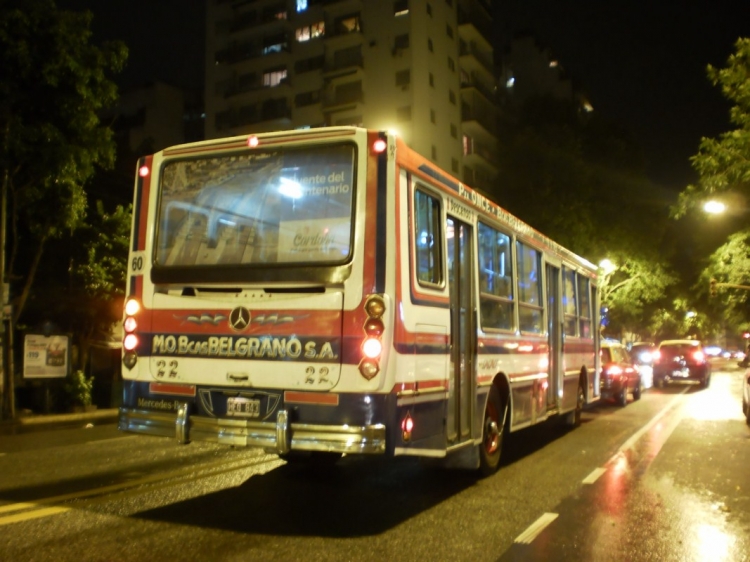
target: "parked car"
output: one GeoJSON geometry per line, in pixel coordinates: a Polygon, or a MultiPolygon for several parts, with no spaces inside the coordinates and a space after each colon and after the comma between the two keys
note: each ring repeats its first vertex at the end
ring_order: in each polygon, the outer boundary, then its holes
{"type": "Polygon", "coordinates": [[[711,367],[700,340],[666,340],[661,342],[654,354],[654,385],[660,388],[671,382],[697,382],[704,388],[710,385],[711,367]]]}
{"type": "Polygon", "coordinates": [[[743,393],[742,404],[743,412],[746,418],[746,422],[750,427],[750,369],[745,371],[743,378],[743,393]]]}
{"type": "Polygon", "coordinates": [[[628,392],[632,392],[634,401],[640,399],[643,387],[640,373],[627,351],[626,347],[618,342],[610,340],[602,340],[600,350],[601,364],[600,387],[602,399],[613,399],[624,407],[627,403],[628,392]]]}
{"type": "Polygon", "coordinates": [[[644,389],[652,388],[653,384],[653,357],[657,347],[653,342],[636,342],[631,345],[629,353],[633,362],[637,367],[641,375],[642,384],[644,389]]]}

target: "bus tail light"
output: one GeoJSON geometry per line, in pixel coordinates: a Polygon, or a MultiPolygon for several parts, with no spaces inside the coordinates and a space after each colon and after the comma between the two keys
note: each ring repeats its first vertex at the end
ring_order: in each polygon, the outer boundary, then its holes
{"type": "Polygon", "coordinates": [[[414,423],[413,419],[408,412],[402,420],[401,425],[402,435],[403,441],[407,442],[410,441],[413,429],[414,429],[414,423]]]}
{"type": "Polygon", "coordinates": [[[363,347],[363,352],[365,356],[371,359],[375,359],[379,357],[382,351],[382,343],[377,339],[373,338],[369,338],[364,341],[363,347]]]}
{"type": "Polygon", "coordinates": [[[139,339],[135,332],[138,326],[138,322],[136,316],[141,308],[139,301],[131,298],[126,301],[124,308],[125,310],[125,318],[123,322],[124,336],[122,345],[124,350],[122,362],[128,369],[132,369],[135,365],[138,358],[136,350],[139,343],[139,339]]]}
{"type": "Polygon", "coordinates": [[[378,139],[374,141],[372,145],[372,149],[374,153],[379,154],[385,151],[387,147],[387,142],[383,139],[378,139]]]}
{"type": "Polygon", "coordinates": [[[134,334],[127,334],[123,341],[123,345],[124,349],[128,352],[132,352],[136,349],[138,342],[138,337],[134,334]]]}
{"type": "Polygon", "coordinates": [[[379,362],[383,349],[381,338],[385,330],[384,324],[382,318],[385,311],[385,302],[381,295],[373,295],[368,298],[364,307],[368,317],[363,327],[366,337],[362,345],[362,352],[365,357],[362,360],[359,365],[359,370],[362,376],[368,380],[370,380],[377,375],[380,370],[380,366],[379,362]]]}

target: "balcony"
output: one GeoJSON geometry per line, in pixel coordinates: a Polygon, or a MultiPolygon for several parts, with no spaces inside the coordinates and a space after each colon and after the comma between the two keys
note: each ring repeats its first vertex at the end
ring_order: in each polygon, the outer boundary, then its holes
{"type": "Polygon", "coordinates": [[[322,109],[324,113],[329,113],[351,109],[355,109],[359,105],[364,104],[364,95],[362,91],[343,92],[339,91],[337,92],[327,92],[323,94],[321,101],[322,105],[322,109]]]}
{"type": "Polygon", "coordinates": [[[275,98],[277,99],[268,100],[260,104],[251,104],[237,108],[231,108],[216,114],[215,121],[215,126],[217,131],[223,131],[240,127],[254,125],[261,123],[277,122],[281,125],[288,125],[291,118],[292,113],[286,98],[275,98]]]}
{"type": "Polygon", "coordinates": [[[251,42],[238,44],[216,51],[215,58],[216,64],[236,64],[241,62],[258,58],[280,54],[289,54],[289,45],[285,42],[264,46],[251,42]]]}
{"type": "Polygon", "coordinates": [[[497,97],[496,93],[493,88],[480,79],[477,74],[472,73],[468,78],[462,78],[461,85],[462,90],[465,89],[474,89],[486,98],[487,101],[491,103],[496,103],[497,97]]]}
{"type": "Polygon", "coordinates": [[[483,49],[477,42],[466,42],[462,41],[460,44],[459,55],[459,65],[468,72],[475,73],[480,72],[487,75],[491,78],[494,74],[494,70],[492,58],[492,51],[483,49]]]}
{"type": "Polygon", "coordinates": [[[323,70],[323,77],[327,80],[332,80],[343,77],[352,77],[356,75],[361,75],[364,69],[362,53],[358,52],[350,56],[344,56],[338,57],[334,56],[334,60],[325,63],[323,70]]]}
{"type": "Polygon", "coordinates": [[[488,175],[492,175],[496,174],[498,170],[496,164],[496,154],[491,150],[489,146],[472,140],[470,143],[464,143],[464,152],[463,159],[465,165],[470,166],[476,170],[482,170],[488,175]]]}

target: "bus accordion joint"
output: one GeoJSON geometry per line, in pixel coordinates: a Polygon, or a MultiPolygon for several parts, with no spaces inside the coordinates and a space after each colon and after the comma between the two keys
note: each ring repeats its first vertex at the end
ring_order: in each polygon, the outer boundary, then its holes
{"type": "Polygon", "coordinates": [[[136,332],[138,326],[138,322],[136,316],[141,308],[139,301],[133,298],[129,298],[126,302],[124,307],[125,313],[125,317],[123,323],[124,336],[122,345],[124,350],[123,359],[123,363],[128,369],[132,369],[135,365],[138,359],[136,351],[139,341],[136,332]]]}
{"type": "Polygon", "coordinates": [[[368,297],[364,307],[367,314],[367,319],[363,326],[366,337],[362,345],[362,350],[364,357],[359,365],[359,370],[361,374],[365,379],[370,380],[376,376],[380,370],[379,360],[383,349],[381,338],[385,330],[384,324],[382,318],[385,311],[385,302],[382,296],[378,295],[372,295],[368,297]]]}

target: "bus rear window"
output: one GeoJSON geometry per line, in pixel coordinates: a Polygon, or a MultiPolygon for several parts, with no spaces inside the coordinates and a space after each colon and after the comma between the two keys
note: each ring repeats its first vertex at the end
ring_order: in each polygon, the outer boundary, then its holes
{"type": "Polygon", "coordinates": [[[159,208],[159,223],[155,261],[160,266],[262,265],[275,264],[337,264],[349,260],[351,248],[354,183],[354,147],[349,144],[322,147],[265,151],[169,162],[163,167],[159,208]]]}

